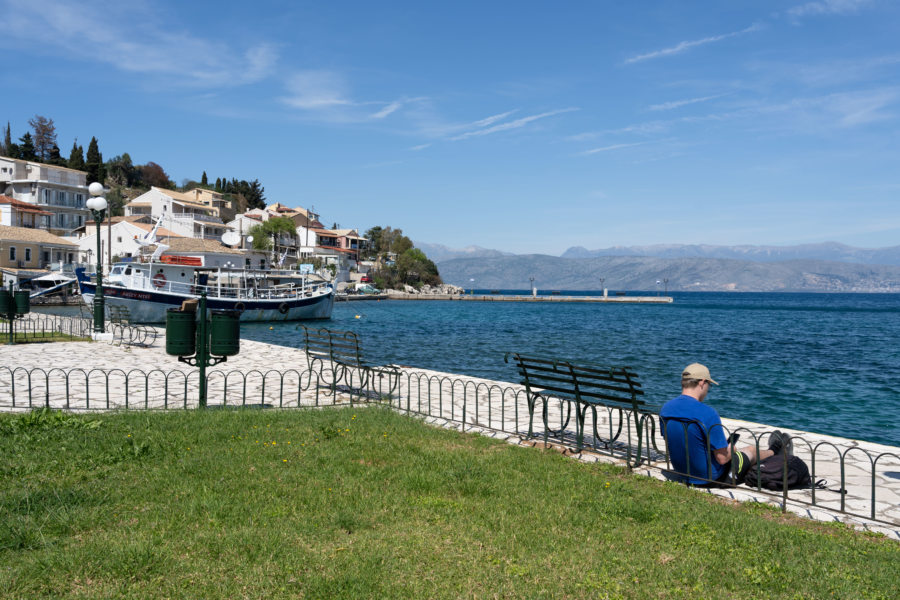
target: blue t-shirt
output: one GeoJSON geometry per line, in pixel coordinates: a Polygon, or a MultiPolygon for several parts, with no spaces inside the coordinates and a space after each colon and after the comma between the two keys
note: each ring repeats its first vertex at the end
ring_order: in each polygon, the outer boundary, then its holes
{"type": "Polygon", "coordinates": [[[720,418],[715,409],[688,395],[681,395],[666,403],[659,412],[664,424],[664,434],[672,466],[676,471],[694,476],[688,480],[693,484],[702,484],[707,482],[695,477],[702,477],[709,480],[717,480],[730,465],[719,465],[712,452],[728,445],[720,418]],[[687,433],[687,447],[684,441],[687,433]]]}

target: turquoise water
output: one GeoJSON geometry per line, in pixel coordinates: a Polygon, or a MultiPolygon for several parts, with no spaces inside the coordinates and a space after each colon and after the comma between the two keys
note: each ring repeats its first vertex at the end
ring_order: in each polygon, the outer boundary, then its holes
{"type": "MultiPolygon", "coordinates": [[[[336,303],[333,318],[316,325],[358,332],[367,356],[373,361],[406,365],[508,381],[516,379],[514,369],[503,361],[504,352],[538,353],[605,364],[633,366],[641,376],[648,402],[659,405],[678,393],[681,368],[693,361],[703,362],[720,384],[706,400],[724,416],[900,446],[900,294],[669,293],[676,301],[670,305],[621,305],[578,303],[447,302],[437,301],[369,301],[336,303]]],[[[242,324],[242,337],[293,347],[303,345],[297,324],[242,324]]]]}

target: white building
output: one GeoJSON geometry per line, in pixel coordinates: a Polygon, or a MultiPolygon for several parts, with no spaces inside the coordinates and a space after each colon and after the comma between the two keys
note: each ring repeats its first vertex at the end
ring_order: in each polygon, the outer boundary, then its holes
{"type": "MultiPolygon", "coordinates": [[[[100,226],[100,236],[102,260],[104,266],[104,270],[108,270],[111,264],[127,257],[137,257],[141,255],[142,245],[138,243],[136,238],[141,238],[153,230],[150,217],[132,216],[130,217],[112,217],[112,226],[106,221],[100,226]]],[[[97,240],[97,233],[96,224],[91,220],[85,230],[86,235],[77,239],[78,246],[87,263],[96,264],[97,240]]],[[[170,239],[183,237],[161,226],[157,231],[156,237],[168,245],[170,239]]]]}
{"type": "Polygon", "coordinates": [[[193,190],[185,193],[159,188],[153,186],[150,190],[125,205],[125,216],[150,216],[163,219],[163,226],[181,236],[203,239],[221,240],[221,236],[228,229],[221,217],[223,203],[228,204],[219,194],[205,190],[193,190]],[[219,197],[212,197],[215,193],[219,197]]]}
{"type": "Polygon", "coordinates": [[[51,214],[42,216],[39,227],[59,236],[71,235],[74,230],[84,225],[90,213],[84,205],[88,196],[86,181],[87,173],[54,165],[5,157],[0,157],[0,193],[9,197],[35,205],[51,214]]]}

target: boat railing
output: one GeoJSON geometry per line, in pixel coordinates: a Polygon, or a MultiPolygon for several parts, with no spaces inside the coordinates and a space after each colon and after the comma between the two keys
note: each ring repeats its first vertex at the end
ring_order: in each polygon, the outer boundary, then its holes
{"type": "Polygon", "coordinates": [[[152,290],[183,295],[200,295],[204,290],[209,298],[231,298],[271,300],[282,299],[290,299],[320,295],[327,292],[328,284],[319,284],[303,286],[299,285],[279,288],[240,287],[227,285],[198,285],[185,282],[168,281],[160,285],[152,283],[152,290]]]}

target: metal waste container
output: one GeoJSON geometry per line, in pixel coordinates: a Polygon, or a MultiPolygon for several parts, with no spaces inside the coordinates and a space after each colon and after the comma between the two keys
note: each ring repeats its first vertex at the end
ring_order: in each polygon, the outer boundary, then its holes
{"type": "Polygon", "coordinates": [[[9,291],[0,287],[0,317],[6,318],[9,313],[12,306],[12,298],[9,291]]]}
{"type": "Polygon", "coordinates": [[[166,311],[166,353],[175,356],[190,356],[195,353],[196,323],[196,313],[173,308],[166,311]]]}
{"type": "Polygon", "coordinates": [[[240,338],[240,313],[235,310],[212,310],[210,322],[210,354],[217,356],[233,356],[239,354],[240,338]]]}
{"type": "Polygon", "coordinates": [[[30,312],[30,292],[27,290],[19,290],[14,292],[16,313],[20,315],[26,314],[30,312]]]}

